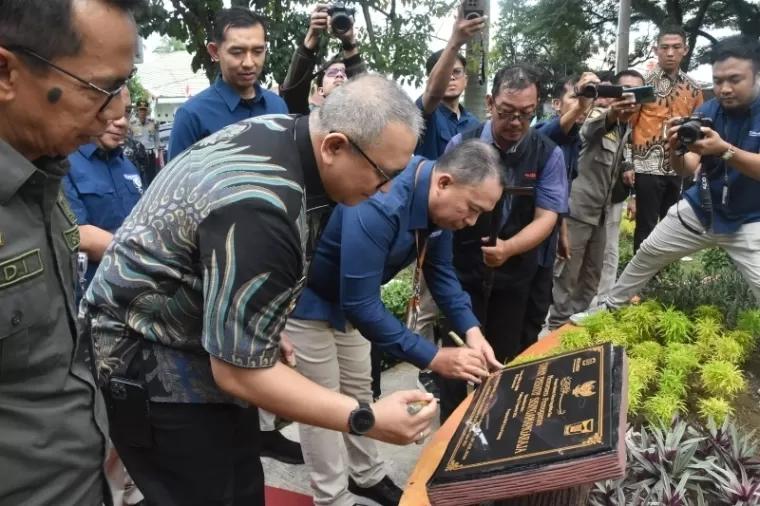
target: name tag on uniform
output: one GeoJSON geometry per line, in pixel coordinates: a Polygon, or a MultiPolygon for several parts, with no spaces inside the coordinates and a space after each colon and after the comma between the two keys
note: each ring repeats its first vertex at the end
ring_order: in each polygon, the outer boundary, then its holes
{"type": "Polygon", "coordinates": [[[18,256],[4,261],[0,265],[0,289],[6,288],[26,280],[36,277],[44,272],[44,266],[42,261],[40,249],[34,249],[18,256]]]}
{"type": "Polygon", "coordinates": [[[439,229],[433,232],[428,236],[428,240],[433,239],[441,235],[443,230],[439,229]]]}
{"type": "Polygon", "coordinates": [[[142,181],[139,175],[127,174],[124,175],[124,178],[132,182],[137,190],[141,195],[143,192],[143,188],[142,181]]]}

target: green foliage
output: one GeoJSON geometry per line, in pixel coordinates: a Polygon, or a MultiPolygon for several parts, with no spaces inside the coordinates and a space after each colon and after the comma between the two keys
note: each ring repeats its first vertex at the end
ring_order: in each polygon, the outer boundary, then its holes
{"type": "Polygon", "coordinates": [[[755,348],[757,338],[752,334],[748,332],[741,330],[734,330],[732,331],[728,331],[725,335],[726,339],[727,338],[733,339],[741,345],[743,351],[743,355],[747,358],[755,348]]]}
{"type": "Polygon", "coordinates": [[[702,386],[710,395],[727,399],[731,399],[737,394],[745,388],[745,381],[743,373],[736,364],[726,361],[720,360],[717,360],[706,363],[701,367],[700,380],[702,386]]]}
{"type": "Polygon", "coordinates": [[[709,317],[705,317],[696,320],[694,327],[695,329],[695,334],[697,342],[702,342],[711,343],[722,336],[722,328],[720,322],[709,317]]]}
{"type": "Polygon", "coordinates": [[[613,345],[628,347],[632,344],[638,341],[635,334],[625,331],[627,330],[616,325],[608,325],[601,329],[596,336],[595,341],[599,343],[611,342],[613,345]]]}
{"type": "Polygon", "coordinates": [[[618,312],[620,321],[626,324],[630,325],[630,329],[635,333],[636,340],[640,341],[649,340],[654,338],[659,314],[652,310],[651,306],[639,305],[632,305],[621,309],[618,312]]]}
{"type": "Polygon", "coordinates": [[[594,337],[605,327],[613,325],[616,323],[616,317],[609,311],[599,311],[586,317],[583,321],[583,327],[588,330],[592,337],[594,337]]]}
{"type": "Polygon", "coordinates": [[[129,89],[131,103],[135,103],[139,100],[151,100],[151,96],[145,88],[141,84],[138,76],[134,76],[128,83],[128,91],[129,89]]]}
{"type": "Polygon", "coordinates": [[[680,400],[685,400],[687,393],[687,373],[678,369],[673,369],[666,366],[662,371],[659,380],[659,395],[676,397],[680,400]]]}
{"type": "Polygon", "coordinates": [[[750,309],[748,310],[740,311],[737,320],[737,329],[748,333],[756,339],[760,334],[760,310],[754,309],[750,309]]]}
{"type": "Polygon", "coordinates": [[[714,360],[725,361],[738,365],[745,359],[745,350],[739,342],[730,337],[721,337],[712,342],[712,348],[713,352],[712,356],[714,360]]]}
{"type": "Polygon", "coordinates": [[[645,401],[643,407],[644,413],[646,418],[649,423],[655,426],[661,425],[674,418],[679,413],[685,411],[686,407],[684,401],[677,396],[658,393],[645,401]]]}
{"type": "Polygon", "coordinates": [[[646,342],[639,343],[631,347],[628,351],[630,356],[645,359],[652,360],[655,364],[659,362],[663,354],[664,350],[662,346],[657,341],[644,341],[646,342]]]}
{"type": "Polygon", "coordinates": [[[594,342],[589,332],[584,328],[572,328],[563,332],[559,337],[560,344],[563,351],[570,351],[583,348],[588,347],[594,344],[594,342]]]}
{"type": "Polygon", "coordinates": [[[707,305],[697,306],[693,312],[693,317],[696,319],[710,318],[714,320],[722,323],[724,319],[723,314],[720,309],[715,306],[707,305]]]}
{"type": "Polygon", "coordinates": [[[676,343],[687,343],[690,339],[693,326],[689,318],[682,312],[672,308],[669,308],[662,312],[656,326],[657,331],[662,340],[665,344],[676,343]]]}
{"type": "Polygon", "coordinates": [[[703,269],[708,274],[713,275],[727,269],[735,268],[733,263],[730,259],[725,251],[721,248],[711,248],[701,252],[700,257],[703,269]]]}
{"type": "Polygon", "coordinates": [[[620,239],[622,240],[633,241],[635,230],[635,221],[628,218],[627,213],[624,213],[621,221],[620,228],[620,239]]]}
{"type": "Polygon", "coordinates": [[[733,414],[733,410],[727,401],[718,397],[711,397],[698,400],[698,412],[702,420],[706,422],[710,419],[714,419],[716,423],[723,424],[727,417],[731,416],[733,414]]]}
{"type": "Polygon", "coordinates": [[[401,321],[405,321],[408,304],[412,294],[412,288],[410,283],[394,279],[381,288],[381,299],[388,310],[401,321]]]}
{"type": "Polygon", "coordinates": [[[628,366],[630,378],[635,378],[645,385],[649,385],[658,378],[659,374],[657,363],[653,360],[645,358],[630,358],[628,366]]]}
{"type": "Polygon", "coordinates": [[[674,343],[667,346],[664,353],[664,364],[667,369],[687,375],[696,370],[699,366],[699,358],[694,345],[686,345],[674,343]]]}

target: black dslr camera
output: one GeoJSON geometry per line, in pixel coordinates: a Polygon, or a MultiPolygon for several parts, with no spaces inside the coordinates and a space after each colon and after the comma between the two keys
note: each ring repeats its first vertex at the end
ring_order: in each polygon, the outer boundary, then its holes
{"type": "Polygon", "coordinates": [[[706,118],[700,113],[696,113],[689,117],[680,118],[673,122],[672,126],[678,126],[680,127],[676,134],[678,142],[674,154],[681,156],[685,154],[687,150],[687,146],[703,138],[704,134],[701,129],[702,127],[712,128],[712,122],[710,118],[706,118]]]}
{"type": "Polygon", "coordinates": [[[328,7],[327,12],[330,17],[330,24],[332,27],[333,33],[337,35],[342,35],[348,32],[352,28],[353,24],[352,16],[354,16],[356,12],[354,8],[348,7],[342,2],[335,2],[328,7]]]}

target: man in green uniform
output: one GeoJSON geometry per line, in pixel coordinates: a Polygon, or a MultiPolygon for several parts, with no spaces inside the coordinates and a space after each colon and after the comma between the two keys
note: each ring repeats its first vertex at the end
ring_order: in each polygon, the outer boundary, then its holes
{"type": "Polygon", "coordinates": [[[136,0],[3,0],[0,4],[0,435],[0,506],[98,506],[111,503],[102,469],[107,439],[105,408],[94,382],[91,343],[77,338],[74,292],[79,235],[76,221],[60,186],[69,166],[64,157],[104,131],[108,122],[124,115],[125,100],[122,94],[133,68],[136,28],[129,10],[137,4],[136,0]]]}

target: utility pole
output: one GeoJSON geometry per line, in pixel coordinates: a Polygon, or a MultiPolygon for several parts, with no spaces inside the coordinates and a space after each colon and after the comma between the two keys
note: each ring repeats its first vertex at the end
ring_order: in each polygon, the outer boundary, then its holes
{"type": "Polygon", "coordinates": [[[631,0],[620,0],[617,39],[616,64],[616,73],[628,68],[629,62],[629,45],[630,35],[631,13],[631,0]]]}
{"type": "Polygon", "coordinates": [[[483,122],[486,118],[486,108],[485,99],[488,88],[488,60],[489,40],[490,10],[491,0],[486,0],[484,15],[489,18],[481,35],[473,37],[466,47],[467,69],[468,83],[465,92],[464,101],[464,105],[467,110],[483,122]],[[481,54],[485,54],[485,68],[486,79],[481,86],[481,54]]]}

